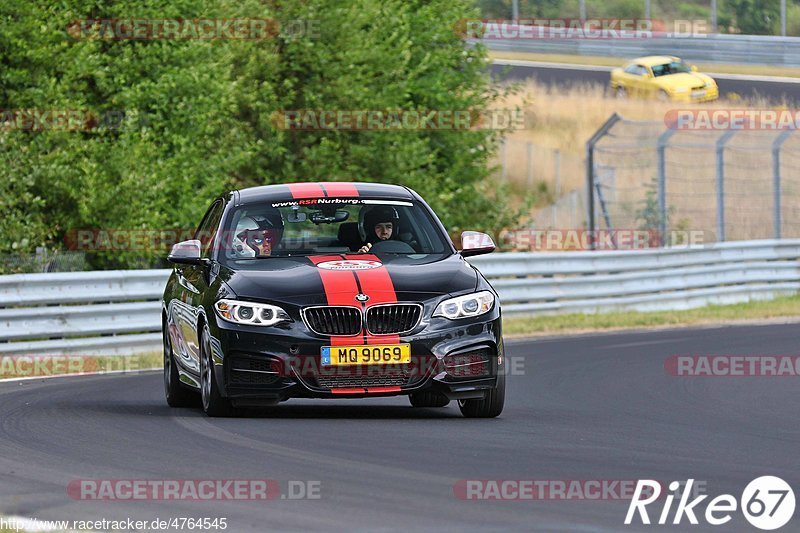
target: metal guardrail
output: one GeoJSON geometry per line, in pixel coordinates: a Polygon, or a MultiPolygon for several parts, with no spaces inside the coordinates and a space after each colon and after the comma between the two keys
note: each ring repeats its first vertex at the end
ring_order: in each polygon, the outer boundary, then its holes
{"type": "Polygon", "coordinates": [[[505,315],[555,313],[595,313],[624,310],[641,311],[687,309],[712,304],[728,304],[757,299],[768,299],[800,292],[800,240],[764,240],[723,243],[701,248],[674,248],[634,251],[565,252],[553,253],[511,253],[476,258],[470,261],[489,278],[499,294],[505,315]]]}
{"type": "Polygon", "coordinates": [[[0,277],[0,355],[31,354],[56,354],[108,355],[132,353],[159,349],[161,340],[160,329],[160,301],[170,270],[133,270],[63,273],[19,274],[0,277]]]}
{"type": "Polygon", "coordinates": [[[545,54],[561,54],[612,57],[635,57],[653,55],[675,55],[689,61],[726,64],[725,63],[800,67],[800,37],[783,37],[721,34],[711,34],[700,37],[661,37],[655,34],[651,39],[601,39],[597,40],[577,39],[540,39],[532,40],[518,39],[510,40],[486,39],[481,42],[489,49],[496,51],[509,51],[545,54]]]}
{"type": "MultiPolygon", "coordinates": [[[[618,251],[494,254],[469,260],[491,280],[500,297],[505,315],[568,313],[596,313],[617,310],[642,311],[691,308],[711,304],[726,304],[800,293],[800,240],[766,240],[724,243],[696,249],[658,249],[638,251],[618,251]]],[[[121,354],[160,349],[160,300],[169,270],[114,271],[0,276],[0,355],[29,354],[121,354]]]]}

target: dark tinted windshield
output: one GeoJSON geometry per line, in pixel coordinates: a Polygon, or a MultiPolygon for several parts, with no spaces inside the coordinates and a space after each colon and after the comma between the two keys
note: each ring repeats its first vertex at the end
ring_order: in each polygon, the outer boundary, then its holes
{"type": "Polygon", "coordinates": [[[264,258],[357,253],[368,245],[369,253],[411,257],[432,254],[445,254],[451,251],[448,242],[425,208],[410,201],[360,198],[335,200],[322,198],[318,199],[289,200],[244,205],[234,210],[227,218],[220,241],[220,261],[241,264],[264,258]]]}
{"type": "Polygon", "coordinates": [[[681,61],[674,61],[672,62],[654,66],[652,68],[653,75],[656,77],[681,73],[687,73],[691,72],[690,67],[681,61]]]}

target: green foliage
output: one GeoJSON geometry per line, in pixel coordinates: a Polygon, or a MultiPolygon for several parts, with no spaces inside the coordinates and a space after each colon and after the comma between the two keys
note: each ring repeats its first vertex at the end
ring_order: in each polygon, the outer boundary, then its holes
{"type": "MultiPolygon", "coordinates": [[[[661,228],[662,216],[659,206],[658,199],[658,190],[657,179],[655,176],[646,187],[645,199],[644,199],[641,207],[635,213],[635,219],[641,223],[637,229],[651,231],[657,231],[661,228]]],[[[669,227],[669,218],[674,208],[667,208],[665,224],[669,227]]]]}
{"type": "Polygon", "coordinates": [[[735,22],[736,26],[741,33],[759,35],[773,35],[777,33],[780,26],[780,0],[726,0],[726,5],[732,12],[735,18],[735,22]]]}
{"type": "MultiPolygon", "coordinates": [[[[300,109],[389,110],[484,110],[504,94],[489,85],[483,48],[466,49],[454,29],[455,21],[478,16],[468,0],[407,1],[395,0],[310,0],[302,2],[209,0],[67,0],[58,4],[30,3],[21,11],[17,1],[0,0],[0,64],[0,109],[89,110],[96,113],[125,112],[123,127],[90,131],[0,131],[0,206],[5,216],[0,221],[0,252],[29,251],[38,245],[61,246],[68,231],[80,228],[140,230],[194,227],[213,197],[231,188],[283,182],[322,180],[376,181],[407,184],[424,196],[451,230],[472,229],[494,230],[513,223],[519,214],[504,207],[503,189],[489,184],[489,165],[500,131],[439,132],[317,132],[280,130],[272,120],[275,111],[300,109]],[[293,21],[311,21],[310,30],[267,40],[187,40],[121,41],[74,39],[67,31],[68,23],[79,18],[153,18],[236,17],[274,18],[286,25],[293,21]]],[[[96,254],[91,259],[96,267],[122,267],[141,264],[140,252],[96,254]]]]}

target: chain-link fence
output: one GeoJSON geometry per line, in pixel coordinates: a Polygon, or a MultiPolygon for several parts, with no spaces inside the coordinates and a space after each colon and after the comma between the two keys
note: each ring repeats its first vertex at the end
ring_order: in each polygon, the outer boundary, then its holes
{"type": "Polygon", "coordinates": [[[585,160],[581,157],[529,141],[509,138],[501,144],[498,155],[500,164],[500,179],[513,185],[516,190],[536,191],[540,199],[550,199],[550,205],[534,209],[532,213],[532,225],[536,227],[567,228],[579,227],[585,225],[585,160]]]}
{"type": "MultiPolygon", "coordinates": [[[[532,225],[537,228],[643,229],[659,231],[668,245],[671,235],[697,232],[705,242],[800,237],[800,135],[793,130],[748,130],[684,131],[668,128],[664,122],[634,121],[615,116],[598,133],[586,158],[569,157],[572,162],[556,179],[545,163],[533,173],[550,184],[557,180],[562,184],[553,204],[532,212],[532,225]],[[586,199],[590,175],[593,210],[586,199]]],[[[508,142],[503,152],[506,174],[513,177],[530,164],[520,147],[521,141],[508,142]]]]}
{"type": "Polygon", "coordinates": [[[595,212],[602,217],[602,223],[611,227],[646,227],[660,230],[665,235],[674,230],[702,231],[705,241],[743,240],[800,236],[800,135],[794,136],[794,130],[747,130],[725,129],[710,131],[683,131],[667,128],[663,122],[638,122],[620,119],[603,132],[593,150],[595,212]]]}

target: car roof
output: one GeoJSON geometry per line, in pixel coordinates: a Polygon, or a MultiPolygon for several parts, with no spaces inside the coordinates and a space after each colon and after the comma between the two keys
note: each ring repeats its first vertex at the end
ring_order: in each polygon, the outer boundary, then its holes
{"type": "Polygon", "coordinates": [[[673,56],[645,56],[631,60],[628,64],[634,63],[650,67],[661,64],[668,63],[673,61],[680,60],[680,58],[673,56]]]}
{"type": "Polygon", "coordinates": [[[368,182],[304,182],[302,183],[278,184],[247,188],[234,191],[235,200],[236,204],[276,201],[297,198],[320,198],[324,197],[339,198],[367,197],[374,198],[413,200],[414,196],[408,188],[400,185],[374,183],[368,182]]]}

